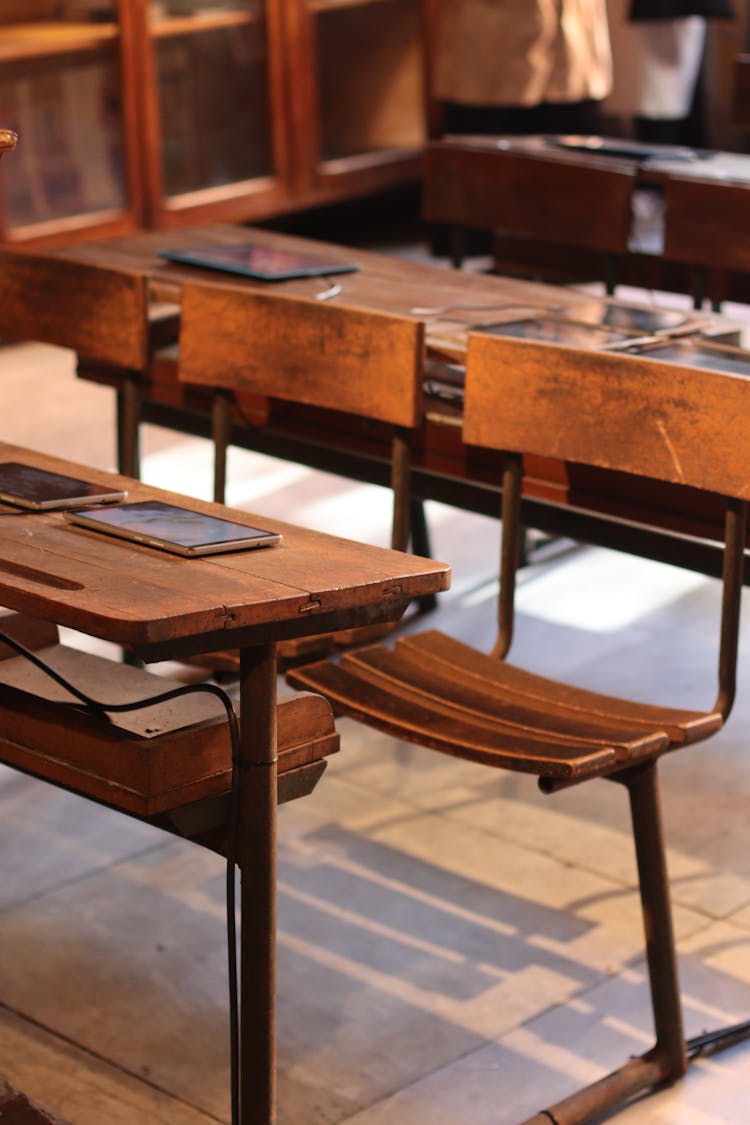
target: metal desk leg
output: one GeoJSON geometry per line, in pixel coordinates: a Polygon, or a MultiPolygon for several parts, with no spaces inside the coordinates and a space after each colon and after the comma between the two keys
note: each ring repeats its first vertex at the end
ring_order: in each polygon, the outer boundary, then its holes
{"type": "Polygon", "coordinates": [[[240,651],[241,747],[240,809],[237,853],[241,874],[240,1005],[240,1125],[271,1125],[275,1120],[275,960],[276,922],[276,835],[277,801],[276,683],[277,671],[275,645],[263,645],[240,651]]]}

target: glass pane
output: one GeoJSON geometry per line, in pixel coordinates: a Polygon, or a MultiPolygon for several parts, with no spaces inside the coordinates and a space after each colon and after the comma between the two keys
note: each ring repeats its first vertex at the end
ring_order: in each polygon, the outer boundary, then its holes
{"type": "Polygon", "coordinates": [[[118,51],[119,37],[115,0],[5,0],[0,7],[0,123],[20,134],[13,160],[4,162],[4,211],[10,228],[105,210],[122,210],[126,204],[118,51]]]}
{"type": "Polygon", "coordinates": [[[317,10],[316,27],[321,125],[321,159],[326,160],[391,149],[416,149],[424,142],[424,115],[421,58],[420,1],[415,0],[369,0],[342,5],[339,0],[311,0],[317,10]]]}
{"type": "Polygon", "coordinates": [[[155,38],[162,142],[162,168],[167,197],[271,174],[274,168],[271,148],[266,31],[263,6],[259,0],[229,3],[224,0],[158,0],[150,5],[151,31],[155,38]]]}

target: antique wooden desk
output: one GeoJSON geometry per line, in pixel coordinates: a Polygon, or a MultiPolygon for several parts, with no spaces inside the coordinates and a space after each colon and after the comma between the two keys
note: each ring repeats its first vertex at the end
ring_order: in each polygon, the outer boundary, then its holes
{"type": "MultiPolygon", "coordinates": [[[[744,195],[750,188],[750,155],[651,145],[605,139],[611,154],[605,155],[595,147],[601,138],[580,138],[592,148],[562,148],[557,139],[538,136],[453,136],[429,143],[425,155],[423,214],[428,221],[448,224],[454,231],[454,264],[462,259],[461,231],[472,226],[499,232],[495,250],[499,268],[526,275],[566,280],[586,276],[598,259],[592,251],[617,255],[617,280],[671,290],[691,290],[689,267],[712,266],[715,273],[693,288],[697,299],[726,291],[727,281],[720,271],[750,272],[750,228],[746,225],[744,195]],[[629,177],[632,191],[655,188],[664,194],[663,228],[652,222],[644,238],[627,240],[630,218],[629,177]],[[689,206],[699,208],[678,242],[670,236],[670,212],[679,209],[684,181],[689,181],[689,206]],[[705,246],[700,230],[709,222],[712,262],[703,261],[705,246]],[[511,189],[519,181],[526,187],[516,206],[511,189]],[[645,160],[637,152],[651,148],[658,154],[645,160]],[[733,216],[726,197],[737,196],[733,216]],[[697,236],[693,255],[690,237],[691,230],[697,236]]],[[[735,278],[738,297],[744,300],[746,279],[735,278]]]]}
{"type": "MultiPolygon", "coordinates": [[[[266,519],[260,525],[283,533],[281,546],[190,560],[69,525],[59,512],[9,516],[0,512],[0,605],[133,648],[144,659],[177,658],[229,646],[241,648],[238,863],[242,874],[241,1001],[241,1123],[268,1123],[274,1120],[274,999],[276,816],[277,794],[284,800],[310,791],[325,765],[319,762],[296,778],[277,776],[276,640],[397,618],[414,595],[439,591],[448,585],[448,568],[443,564],[347,541],[266,519]]],[[[154,490],[134,481],[98,473],[0,442],[0,457],[127,487],[130,499],[160,498],[218,515],[226,509],[154,490]]],[[[199,842],[226,834],[228,812],[214,800],[186,806],[176,817],[155,816],[133,807],[126,811],[199,842]]],[[[0,747],[3,760],[61,782],[107,804],[107,790],[77,786],[48,766],[35,771],[19,748],[20,735],[10,739],[6,733],[0,747]]],[[[233,512],[232,518],[252,525],[251,515],[233,512]]],[[[106,778],[107,762],[101,761],[101,774],[106,778]]],[[[221,851],[225,844],[206,844],[221,851]]],[[[28,721],[33,726],[36,706],[28,721]]]]}
{"type": "MultiPolygon", "coordinates": [[[[62,300],[58,279],[68,263],[85,263],[109,271],[117,268],[144,282],[148,291],[153,345],[139,372],[124,372],[97,360],[97,342],[90,334],[78,357],[80,375],[113,386],[143,420],[197,434],[210,435],[210,395],[179,382],[176,346],[155,346],[177,335],[181,283],[190,277],[241,290],[269,284],[171,264],[158,257],[158,250],[216,243],[255,242],[275,247],[322,252],[335,261],[359,263],[360,271],[334,278],[341,291],[327,299],[338,305],[397,312],[421,317],[426,323],[424,424],[413,451],[413,494],[492,515],[499,514],[499,459],[462,444],[460,404],[431,393],[435,364],[464,362],[468,329],[477,324],[522,317],[549,308],[589,321],[601,303],[565,288],[499,277],[467,273],[275,233],[227,225],[216,225],[187,231],[155,232],[22,257],[28,264],[28,282],[52,310],[62,300]],[[135,378],[138,394],[127,398],[121,389],[135,378]],[[44,273],[50,267],[56,284],[45,284],[44,273]]],[[[721,536],[721,516],[684,487],[643,485],[640,479],[539,458],[527,464],[524,519],[525,525],[717,574],[719,563],[715,543],[721,536]]],[[[373,483],[389,483],[389,428],[348,415],[238,396],[231,437],[234,443],[373,483]]],[[[0,334],[12,336],[21,318],[3,314],[24,298],[23,292],[4,293],[4,262],[0,260],[0,334]]],[[[310,297],[329,288],[327,280],[308,278],[274,284],[274,291],[310,297]]],[[[104,307],[100,309],[100,331],[110,344],[111,330],[104,307]]],[[[133,336],[148,337],[143,324],[133,324],[133,336]]],[[[686,330],[706,322],[690,318],[686,330]]],[[[132,472],[138,462],[124,464],[132,472]]]]}

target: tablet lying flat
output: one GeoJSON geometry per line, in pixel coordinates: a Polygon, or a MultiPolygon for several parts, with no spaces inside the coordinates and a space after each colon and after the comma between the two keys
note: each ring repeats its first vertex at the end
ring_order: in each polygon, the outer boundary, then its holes
{"type": "Polygon", "coordinates": [[[629,333],[599,326],[548,317],[532,317],[511,321],[474,326],[474,330],[489,334],[558,343],[579,348],[597,348],[623,342],[634,337],[629,333]]]}
{"type": "Polygon", "coordinates": [[[323,257],[262,246],[230,244],[198,246],[176,250],[160,250],[159,256],[171,261],[213,270],[232,273],[261,280],[276,281],[354,272],[359,268],[356,264],[331,261],[323,257]]]}
{"type": "Polygon", "coordinates": [[[17,462],[0,462],[0,500],[19,507],[34,510],[46,510],[100,503],[121,501],[126,495],[124,490],[109,489],[98,484],[17,462]]]}
{"type": "Polygon", "coordinates": [[[77,525],[188,557],[194,557],[275,545],[282,541],[279,534],[244,525],[159,501],[147,501],[125,504],[111,508],[66,512],[65,518],[77,525]]]}
{"type": "Polygon", "coordinates": [[[557,317],[601,327],[605,327],[642,336],[650,336],[657,332],[673,331],[689,325],[692,316],[679,310],[627,304],[597,298],[579,303],[570,308],[556,313],[557,317]]]}

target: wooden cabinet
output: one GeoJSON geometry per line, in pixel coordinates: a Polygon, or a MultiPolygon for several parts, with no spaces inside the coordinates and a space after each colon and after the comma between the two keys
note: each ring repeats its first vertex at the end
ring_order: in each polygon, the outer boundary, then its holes
{"type": "Polygon", "coordinates": [[[80,237],[82,232],[105,236],[133,228],[140,219],[141,209],[133,55],[132,17],[127,5],[119,0],[8,0],[0,5],[0,127],[13,129],[20,138],[11,168],[4,166],[0,228],[6,240],[55,242],[80,237]]]}
{"type": "Polygon", "coordinates": [[[418,162],[426,135],[425,121],[426,99],[423,66],[427,6],[423,0],[287,0],[287,28],[298,64],[288,77],[291,107],[296,193],[317,202],[347,194],[381,187],[418,173],[418,162]]]}
{"type": "Polygon", "coordinates": [[[0,126],[17,130],[20,138],[12,169],[6,165],[0,202],[0,228],[6,240],[52,242],[109,235],[139,226],[171,227],[214,219],[254,219],[370,191],[416,174],[425,133],[423,60],[426,0],[8,0],[0,5],[0,126]]]}

